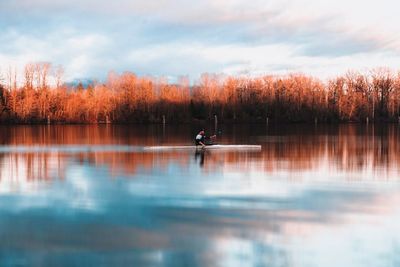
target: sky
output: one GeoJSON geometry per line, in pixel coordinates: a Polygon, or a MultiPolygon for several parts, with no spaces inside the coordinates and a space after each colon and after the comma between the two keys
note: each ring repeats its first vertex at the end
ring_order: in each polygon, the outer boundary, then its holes
{"type": "Polygon", "coordinates": [[[253,75],[303,73],[323,78],[342,74],[349,70],[367,71],[377,67],[387,67],[397,70],[400,62],[400,17],[397,13],[400,8],[400,2],[393,0],[374,1],[370,0],[272,0],[268,1],[252,0],[203,0],[199,1],[177,0],[157,0],[145,1],[123,0],[0,0],[0,72],[4,74],[10,66],[22,72],[25,64],[32,62],[48,62],[65,67],[65,81],[80,79],[105,79],[109,71],[121,72],[130,71],[140,75],[164,76],[173,79],[185,74],[194,80],[204,73],[222,73],[234,75],[253,75]]]}

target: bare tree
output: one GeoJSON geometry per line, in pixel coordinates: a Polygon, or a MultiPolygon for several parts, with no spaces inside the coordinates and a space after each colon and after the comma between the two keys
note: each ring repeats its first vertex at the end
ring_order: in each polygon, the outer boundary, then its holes
{"type": "Polygon", "coordinates": [[[55,83],[56,89],[59,89],[63,83],[63,78],[65,70],[64,69],[62,65],[58,65],[53,68],[53,70],[55,79],[55,83]]]}

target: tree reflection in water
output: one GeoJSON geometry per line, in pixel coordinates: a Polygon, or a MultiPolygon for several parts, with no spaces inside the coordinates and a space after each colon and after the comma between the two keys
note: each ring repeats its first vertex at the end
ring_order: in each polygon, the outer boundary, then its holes
{"type": "MultiPolygon", "coordinates": [[[[399,175],[399,162],[398,127],[394,125],[379,127],[359,125],[324,126],[314,127],[292,126],[278,127],[252,126],[226,126],[221,142],[239,144],[255,142],[262,145],[262,152],[216,151],[189,151],[135,152],[108,151],[104,152],[81,151],[70,153],[55,150],[42,152],[1,152],[0,158],[0,266],[10,266],[25,262],[35,266],[189,266],[364,266],[367,261],[372,266],[387,266],[399,262],[398,246],[400,242],[399,175]]],[[[0,132],[3,147],[11,145],[39,145],[52,147],[56,145],[101,145],[106,144],[143,146],[156,145],[191,144],[195,130],[187,127],[166,127],[164,137],[161,133],[162,127],[92,126],[31,126],[3,127],[0,132]]]]}

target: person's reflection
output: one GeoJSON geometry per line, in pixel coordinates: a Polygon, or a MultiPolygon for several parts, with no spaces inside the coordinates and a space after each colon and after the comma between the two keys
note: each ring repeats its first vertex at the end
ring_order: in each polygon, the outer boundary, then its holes
{"type": "Polygon", "coordinates": [[[203,167],[204,163],[205,152],[204,149],[203,149],[199,148],[201,149],[196,149],[195,154],[195,162],[199,161],[199,163],[200,167],[203,167]]]}

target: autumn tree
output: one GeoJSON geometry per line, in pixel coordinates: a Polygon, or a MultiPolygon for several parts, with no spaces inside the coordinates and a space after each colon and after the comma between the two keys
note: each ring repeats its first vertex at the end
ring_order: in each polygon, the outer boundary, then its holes
{"type": "Polygon", "coordinates": [[[314,77],[299,73],[279,76],[269,75],[256,77],[204,74],[192,86],[188,77],[180,77],[177,81],[169,82],[166,78],[140,77],[129,71],[121,74],[110,72],[105,82],[80,83],[68,85],[63,82],[64,68],[45,62],[27,63],[21,76],[17,75],[16,69],[10,67],[0,83],[0,116],[2,121],[30,123],[43,123],[49,119],[56,123],[100,123],[104,122],[135,123],[161,122],[164,116],[169,123],[188,122],[195,119],[212,120],[216,114],[220,121],[265,122],[267,118],[275,122],[309,122],[364,121],[368,119],[374,120],[397,121],[400,114],[400,73],[395,74],[388,69],[380,68],[366,74],[352,71],[324,82],[314,77]]]}

